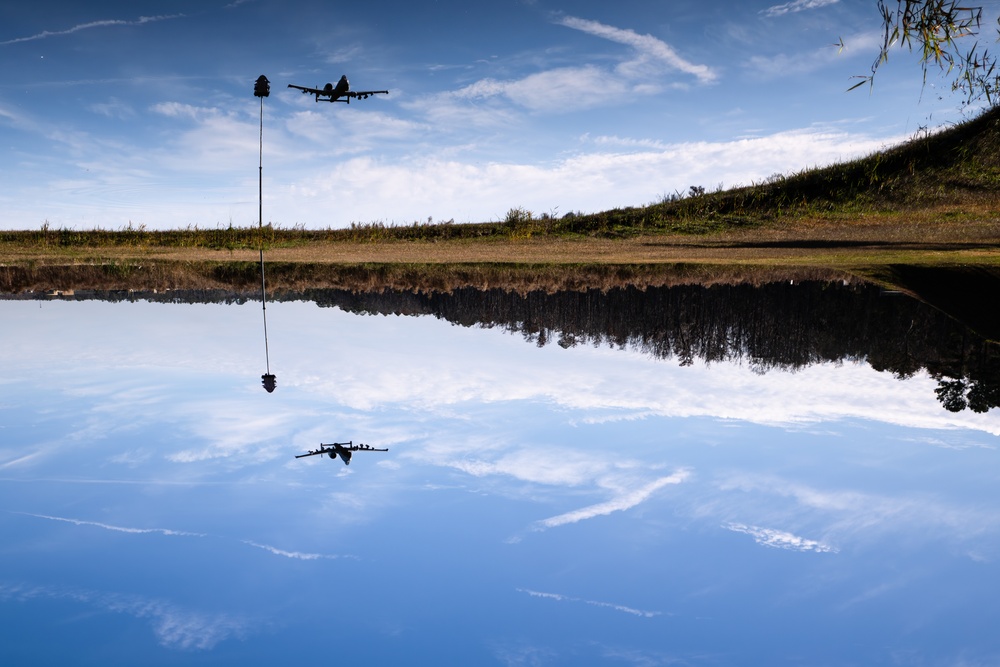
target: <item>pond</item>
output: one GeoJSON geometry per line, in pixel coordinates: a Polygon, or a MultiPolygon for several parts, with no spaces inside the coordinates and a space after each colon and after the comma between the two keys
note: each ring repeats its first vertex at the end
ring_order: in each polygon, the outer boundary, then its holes
{"type": "Polygon", "coordinates": [[[267,358],[260,301],[225,292],[87,293],[57,298],[23,294],[0,300],[5,373],[0,385],[0,610],[3,664],[262,664],[287,663],[511,665],[988,664],[1000,659],[1000,569],[1000,350],[933,308],[867,284],[770,284],[549,293],[463,290],[442,294],[321,290],[285,294],[267,302],[267,358]],[[355,452],[349,465],[326,456],[296,457],[333,441],[389,450],[355,452]],[[260,387],[267,368],[278,377],[273,394],[260,387]]]}

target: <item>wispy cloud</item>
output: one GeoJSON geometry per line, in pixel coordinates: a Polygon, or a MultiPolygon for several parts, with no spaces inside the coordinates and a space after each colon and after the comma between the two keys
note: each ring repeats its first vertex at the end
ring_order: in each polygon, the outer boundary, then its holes
{"type": "Polygon", "coordinates": [[[21,464],[29,462],[43,455],[42,451],[36,451],[5,462],[0,465],[0,469],[17,466],[21,464]]]}
{"type": "Polygon", "coordinates": [[[282,428],[293,418],[288,413],[268,414],[249,414],[236,403],[227,405],[215,404],[209,407],[201,406],[189,406],[185,413],[194,425],[192,429],[204,445],[171,453],[165,457],[174,463],[198,463],[214,459],[237,458],[246,463],[272,460],[280,455],[276,446],[267,434],[282,432],[282,428]]]}
{"type": "Polygon", "coordinates": [[[642,610],[618,604],[573,597],[559,594],[536,591],[529,589],[518,588],[517,591],[528,594],[530,596],[558,601],[577,602],[593,606],[606,608],[636,616],[650,618],[662,615],[662,612],[642,610]]]}
{"type": "Polygon", "coordinates": [[[188,610],[163,600],[121,594],[75,589],[0,583],[0,601],[11,601],[24,602],[41,599],[60,600],[69,600],[107,611],[125,614],[149,621],[160,644],[167,648],[183,650],[210,650],[222,641],[232,638],[241,639],[246,636],[251,627],[260,624],[246,617],[222,613],[212,613],[188,610]]]}
{"type": "Polygon", "coordinates": [[[756,543],[769,547],[802,552],[837,553],[838,549],[824,543],[798,536],[788,532],[772,529],[735,523],[730,523],[723,526],[729,530],[749,535],[754,538],[756,543]]]}
{"type": "Polygon", "coordinates": [[[808,51],[804,51],[766,55],[753,55],[744,61],[743,66],[746,70],[765,80],[780,79],[786,80],[791,76],[808,74],[830,66],[843,57],[869,55],[876,50],[882,39],[881,33],[870,31],[848,35],[842,38],[842,48],[836,49],[833,44],[823,45],[808,51]]]}
{"type": "Polygon", "coordinates": [[[760,14],[770,17],[774,17],[818,8],[838,3],[840,0],[794,0],[791,2],[772,6],[761,11],[760,14]]]}
{"type": "Polygon", "coordinates": [[[54,521],[65,522],[80,526],[91,526],[113,531],[134,534],[143,534],[156,533],[169,536],[178,536],[205,537],[205,534],[199,533],[161,528],[140,528],[126,527],[84,520],[54,516],[22,512],[11,512],[11,513],[54,521]]]}
{"type": "MultiPolygon", "coordinates": [[[[823,489],[771,476],[740,475],[723,482],[718,487],[724,491],[741,491],[792,499],[796,505],[781,512],[786,517],[805,514],[824,521],[823,534],[835,536],[842,543],[848,540],[855,542],[869,536],[908,532],[915,526],[921,527],[918,534],[927,539],[942,539],[954,542],[974,540],[988,534],[995,534],[1000,524],[1000,514],[993,510],[948,502],[936,497],[922,494],[909,494],[896,497],[853,489],[823,489]]],[[[763,540],[771,539],[774,543],[767,546],[779,546],[786,539],[790,545],[801,539],[795,536],[750,532],[765,530],[733,522],[725,527],[740,526],[747,529],[741,531],[763,540]]],[[[742,498],[737,500],[742,508],[748,501],[742,498]]]]}
{"type": "Polygon", "coordinates": [[[693,63],[680,56],[674,48],[652,35],[642,35],[631,30],[613,27],[596,21],[567,16],[559,19],[558,24],[631,47],[639,54],[641,61],[649,60],[661,63],[695,77],[703,83],[709,83],[717,79],[717,73],[711,68],[705,65],[693,63]]]}
{"type": "MultiPolygon", "coordinates": [[[[8,513],[73,524],[79,526],[88,526],[129,534],[159,534],[167,536],[202,537],[210,537],[206,534],[194,532],[160,528],[139,528],[120,526],[98,522],[62,517],[24,512],[10,511],[8,513]]],[[[287,558],[308,561],[325,559],[329,560],[346,559],[353,559],[357,560],[357,556],[324,554],[284,550],[273,546],[249,540],[238,540],[243,544],[263,550],[275,555],[287,558]]]]}
{"type": "Polygon", "coordinates": [[[327,559],[334,560],[342,558],[356,558],[352,556],[345,556],[311,553],[287,551],[268,545],[255,542],[248,540],[240,540],[245,544],[264,550],[275,555],[282,556],[287,558],[303,560],[312,560],[327,559]]]}
{"type": "MultiPolygon", "coordinates": [[[[533,111],[562,112],[571,109],[575,111],[610,104],[627,95],[647,95],[659,93],[662,87],[655,82],[666,69],[691,75],[703,83],[710,83],[717,78],[716,72],[708,66],[690,62],[682,57],[669,45],[654,37],[580,18],[560,17],[556,24],[631,47],[634,54],[620,63],[613,74],[606,69],[592,64],[552,68],[530,74],[518,79],[503,80],[491,78],[482,79],[457,90],[435,96],[433,105],[421,99],[420,108],[430,107],[432,115],[439,116],[443,113],[455,114],[459,112],[448,108],[449,101],[471,102],[502,98],[533,111]]],[[[480,111],[480,118],[493,121],[504,120],[503,116],[480,111]]]]}
{"type": "Polygon", "coordinates": [[[134,20],[127,20],[115,19],[94,21],[80,24],[64,30],[54,31],[45,31],[30,36],[20,37],[0,42],[0,46],[18,43],[33,41],[76,33],[82,31],[96,28],[120,26],[131,26],[179,18],[183,18],[185,14],[175,14],[171,15],[142,16],[134,20]]]}
{"type": "Polygon", "coordinates": [[[218,116],[220,111],[213,107],[200,107],[188,104],[173,102],[164,102],[152,105],[151,110],[156,113],[169,117],[176,118],[181,117],[195,120],[218,116]]]}
{"type": "Polygon", "coordinates": [[[572,523],[629,509],[638,505],[650,497],[654,492],[667,485],[678,484],[687,479],[690,474],[686,469],[668,476],[660,478],[650,483],[618,496],[610,500],[539,521],[536,527],[543,529],[555,527],[572,523]]]}
{"type": "MultiPolygon", "coordinates": [[[[488,78],[480,80],[454,91],[443,93],[434,97],[432,106],[428,112],[428,118],[439,118],[444,114],[453,116],[459,114],[458,110],[448,108],[449,103],[459,102],[463,103],[483,101],[502,97],[513,103],[532,111],[561,112],[570,109],[578,110],[607,104],[632,91],[626,82],[616,77],[609,77],[606,71],[593,65],[555,68],[530,74],[520,79],[502,80],[488,78]],[[595,94],[596,86],[600,86],[600,94],[595,94]]],[[[477,109],[477,116],[471,119],[478,124],[485,124],[509,121],[509,117],[499,114],[494,110],[477,109]]],[[[409,106],[414,109],[418,107],[418,102],[412,102],[409,106]]],[[[427,102],[421,101],[419,106],[425,107],[427,102]]]]}
{"type": "Polygon", "coordinates": [[[115,98],[111,98],[108,102],[91,104],[88,108],[93,112],[111,118],[126,119],[135,117],[135,111],[132,106],[115,98]]]}

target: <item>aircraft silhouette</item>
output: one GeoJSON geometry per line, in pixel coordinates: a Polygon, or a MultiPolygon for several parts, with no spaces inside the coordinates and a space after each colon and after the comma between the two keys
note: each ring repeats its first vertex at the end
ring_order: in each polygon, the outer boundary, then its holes
{"type": "Polygon", "coordinates": [[[314,94],[316,102],[320,101],[320,97],[329,98],[324,101],[333,102],[344,102],[349,103],[351,98],[365,99],[372,95],[379,94],[388,94],[388,90],[364,91],[351,91],[349,82],[345,74],[343,75],[335,86],[328,82],[323,88],[313,88],[301,86],[293,84],[288,84],[288,88],[294,88],[300,90],[305,94],[314,94]]]}
{"type": "Polygon", "coordinates": [[[311,450],[305,454],[295,456],[295,458],[301,458],[310,456],[327,454],[332,459],[336,459],[339,455],[345,465],[349,465],[354,451],[375,451],[384,452],[389,450],[387,448],[383,449],[374,448],[365,444],[353,445],[352,440],[346,443],[336,443],[327,444],[321,443],[320,448],[316,450],[311,450]]]}

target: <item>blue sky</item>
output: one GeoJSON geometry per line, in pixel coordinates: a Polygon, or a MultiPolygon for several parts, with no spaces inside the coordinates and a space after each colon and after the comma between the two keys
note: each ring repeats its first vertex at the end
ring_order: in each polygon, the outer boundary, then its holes
{"type": "Polygon", "coordinates": [[[880,73],[875,89],[846,92],[854,76],[867,73],[880,38],[875,0],[614,2],[533,0],[344,3],[255,0],[227,2],[8,2],[0,11],[0,58],[6,67],[0,85],[1,227],[31,229],[39,226],[120,228],[130,223],[155,228],[254,224],[257,220],[259,106],[252,83],[263,72],[273,84],[264,109],[264,219],[284,226],[339,227],[355,222],[482,221],[501,219],[512,206],[555,215],[650,203],[692,185],[728,187],[864,154],[961,117],[957,101],[933,74],[924,88],[916,58],[900,51],[880,73]],[[355,89],[388,89],[391,94],[349,104],[319,104],[286,84],[321,85],[347,74],[355,89]]]}
{"type": "Polygon", "coordinates": [[[5,372],[0,382],[0,658],[8,663],[106,665],[109,653],[134,664],[314,662],[335,653],[344,663],[527,664],[994,664],[1000,652],[996,636],[1000,517],[997,492],[998,414],[944,411],[934,396],[935,381],[922,373],[904,381],[850,362],[762,374],[731,363],[683,367],[626,349],[538,346],[497,329],[463,328],[429,317],[359,316],[307,303],[280,302],[268,306],[271,369],[279,376],[275,394],[260,389],[264,358],[259,303],[239,306],[0,301],[5,372]],[[293,456],[336,438],[390,448],[385,454],[357,454],[352,463],[293,456]]]}

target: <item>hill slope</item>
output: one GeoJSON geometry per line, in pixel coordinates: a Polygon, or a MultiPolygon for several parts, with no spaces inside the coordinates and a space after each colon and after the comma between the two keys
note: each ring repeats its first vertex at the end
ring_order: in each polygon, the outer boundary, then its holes
{"type": "Polygon", "coordinates": [[[780,219],[787,221],[805,218],[847,218],[873,214],[908,213],[933,210],[954,216],[966,213],[977,215],[1000,206],[1000,108],[994,108],[964,123],[933,133],[925,133],[903,144],[851,161],[769,180],[765,183],[704,194],[693,187],[689,194],[646,207],[611,211],[583,218],[596,229],[635,228],[697,233],[731,227],[752,226],[780,219]]]}

